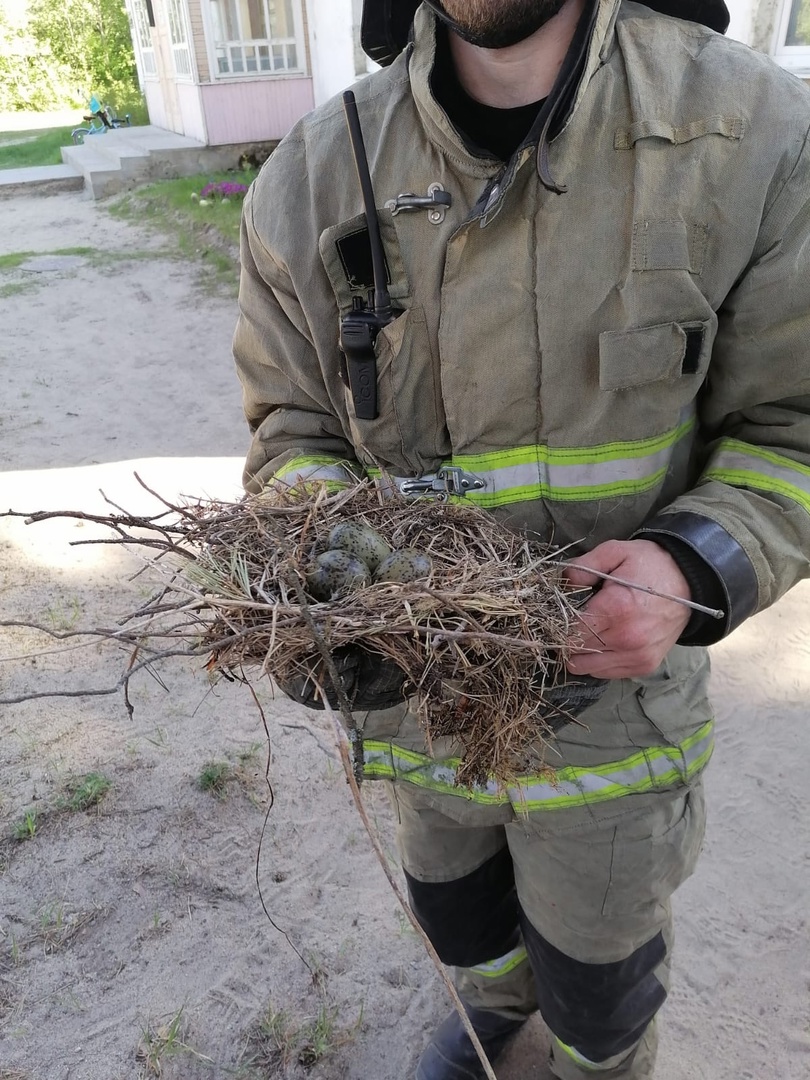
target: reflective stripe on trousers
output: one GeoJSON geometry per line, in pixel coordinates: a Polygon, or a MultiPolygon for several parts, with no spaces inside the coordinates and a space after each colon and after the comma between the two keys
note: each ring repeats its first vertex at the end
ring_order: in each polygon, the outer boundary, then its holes
{"type": "Polygon", "coordinates": [[[469,971],[487,978],[499,978],[508,974],[529,958],[525,946],[520,945],[503,956],[493,960],[471,967],[469,971]]]}
{"type": "Polygon", "coordinates": [[[679,745],[642,749],[626,758],[599,766],[579,767],[569,766],[554,770],[549,776],[523,776],[505,787],[492,778],[484,785],[461,787],[456,784],[459,759],[438,761],[426,755],[399,747],[392,743],[372,740],[364,742],[364,776],[369,779],[401,780],[434,791],[461,797],[482,805],[503,805],[511,803],[517,812],[563,809],[605,801],[623,796],[670,788],[677,783],[687,783],[709,762],[714,746],[714,723],[710,721],[679,745]]]}

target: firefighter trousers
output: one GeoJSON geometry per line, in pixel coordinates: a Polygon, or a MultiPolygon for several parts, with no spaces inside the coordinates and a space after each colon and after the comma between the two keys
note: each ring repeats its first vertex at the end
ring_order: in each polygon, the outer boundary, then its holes
{"type": "Polygon", "coordinates": [[[474,807],[461,795],[430,791],[403,780],[388,784],[397,819],[397,838],[412,908],[444,963],[455,968],[458,991],[466,1003],[518,1019],[538,1009],[551,1035],[551,1070],[560,1079],[648,1080],[653,1074],[656,1047],[655,1018],[667,995],[672,934],[670,896],[695,868],[703,837],[706,816],[700,775],[675,791],[628,796],[594,806],[514,814],[504,822],[502,807],[474,807]]]}

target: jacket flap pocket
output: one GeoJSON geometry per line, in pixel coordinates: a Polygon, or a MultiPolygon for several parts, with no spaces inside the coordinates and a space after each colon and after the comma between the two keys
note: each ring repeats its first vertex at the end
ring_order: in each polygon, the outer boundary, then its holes
{"type": "Polygon", "coordinates": [[[639,140],[649,138],[660,138],[674,145],[679,145],[710,134],[715,134],[738,141],[744,137],[745,125],[743,118],[718,115],[698,119],[686,124],[678,126],[660,120],[639,120],[628,129],[616,131],[614,138],[614,149],[619,150],[630,150],[639,140]]]}
{"type": "MultiPolygon", "coordinates": [[[[371,247],[365,214],[356,217],[329,227],[322,234],[319,241],[320,254],[342,315],[351,309],[354,296],[366,297],[374,284],[372,269],[371,247]]],[[[395,227],[390,211],[380,210],[378,214],[385,259],[387,282],[391,298],[395,306],[404,307],[410,294],[395,227]]]]}
{"type": "Polygon", "coordinates": [[[673,322],[627,331],[606,331],[599,335],[600,389],[607,391],[617,391],[663,381],[674,381],[688,375],[702,375],[706,370],[711,349],[711,321],[680,324],[673,322]]]}

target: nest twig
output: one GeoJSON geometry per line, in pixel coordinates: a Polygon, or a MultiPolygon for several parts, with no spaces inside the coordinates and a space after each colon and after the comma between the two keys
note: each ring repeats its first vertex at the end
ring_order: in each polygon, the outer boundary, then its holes
{"type": "Polygon", "coordinates": [[[209,674],[234,677],[271,675],[281,686],[302,677],[324,682],[323,650],[355,645],[396,665],[406,675],[405,689],[415,700],[428,746],[438,743],[462,761],[456,774],[460,783],[479,783],[492,776],[504,783],[526,768],[541,769],[559,709],[543,691],[562,676],[576,608],[559,563],[549,549],[530,541],[475,507],[383,496],[367,482],[336,491],[319,484],[302,489],[277,486],[236,503],[202,501],[177,507],[161,499],[167,510],[152,517],[44,513],[28,515],[29,522],[56,516],[83,517],[112,528],[116,536],[99,542],[133,544],[150,549],[150,564],[164,575],[163,585],[147,603],[125,617],[109,636],[139,649],[139,667],[167,654],[206,655],[209,674]],[[305,593],[308,573],[334,524],[348,520],[371,526],[393,549],[412,548],[430,556],[432,570],[428,581],[374,583],[321,603],[305,593]]]}

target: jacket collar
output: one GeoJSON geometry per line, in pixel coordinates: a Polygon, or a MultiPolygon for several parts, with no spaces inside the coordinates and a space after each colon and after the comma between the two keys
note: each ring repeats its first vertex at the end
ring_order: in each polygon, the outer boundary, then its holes
{"type": "MultiPolygon", "coordinates": [[[[523,146],[536,146],[538,172],[543,186],[560,194],[566,188],[553,180],[548,165],[548,144],[564,130],[583,97],[592,77],[606,61],[613,46],[616,21],[623,0],[586,0],[586,6],[555,84],[523,146]]],[[[416,12],[413,35],[409,50],[409,63],[412,91],[420,117],[432,141],[453,160],[455,166],[469,175],[488,177],[498,170],[495,164],[471,155],[432,94],[431,77],[436,56],[436,15],[423,3],[416,12]]],[[[648,0],[648,6],[665,14],[687,19],[691,18],[722,32],[728,24],[728,14],[724,0],[648,0]]],[[[526,158],[519,151],[513,158],[513,172],[526,158]]]]}

